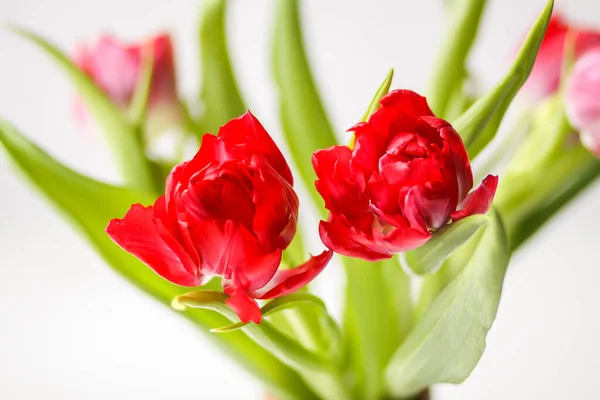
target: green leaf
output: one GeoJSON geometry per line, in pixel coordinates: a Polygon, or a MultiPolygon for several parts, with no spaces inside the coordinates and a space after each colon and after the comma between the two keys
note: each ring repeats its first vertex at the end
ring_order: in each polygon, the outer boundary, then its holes
{"type": "MultiPolygon", "coordinates": [[[[361,119],[361,121],[367,121],[370,116],[380,107],[380,101],[389,91],[393,77],[394,71],[395,69],[391,68],[388,73],[384,80],[376,92],[367,109],[367,110],[361,119]]],[[[355,135],[353,135],[350,142],[349,146],[352,150],[354,148],[355,140],[355,135]]]]}
{"type": "MultiPolygon", "coordinates": [[[[0,121],[0,142],[6,150],[9,157],[20,171],[82,234],[113,269],[141,289],[165,305],[169,306],[173,298],[181,293],[186,289],[170,283],[157,275],[134,257],[123,251],[113,243],[104,230],[110,219],[124,215],[132,203],[152,204],[155,196],[129,189],[117,187],[95,181],[64,166],[29,141],[7,123],[0,121]]],[[[234,357],[242,366],[269,385],[283,397],[292,399],[317,398],[295,372],[259,346],[242,332],[236,332],[226,336],[218,335],[210,335],[211,339],[234,357]]],[[[204,331],[216,326],[222,326],[230,321],[219,315],[191,309],[184,315],[204,331]]]]}
{"type": "Polygon", "coordinates": [[[202,5],[199,30],[199,39],[202,85],[200,96],[203,106],[203,112],[199,124],[203,132],[210,132],[216,134],[219,128],[231,119],[241,116],[247,110],[238,88],[228,52],[226,33],[226,18],[227,0],[205,0],[202,5]]]}
{"type": "MultiPolygon", "coordinates": [[[[326,399],[349,399],[346,394],[340,376],[336,375],[329,360],[319,354],[311,352],[289,337],[281,332],[267,321],[263,320],[260,324],[248,323],[240,327],[248,336],[286,364],[299,371],[309,385],[320,395],[326,399]]],[[[179,296],[173,300],[174,308],[182,310],[186,307],[202,308],[215,311],[237,324],[238,317],[225,303],[228,297],[224,294],[219,292],[199,290],[186,293],[179,296]]],[[[282,299],[266,311],[274,312],[278,307],[285,307],[286,300],[282,299]]],[[[308,297],[299,295],[293,301],[308,301],[308,297]]],[[[310,302],[321,302],[311,298],[310,302]]]]}
{"type": "Polygon", "coordinates": [[[476,214],[452,223],[438,230],[430,240],[422,246],[418,248],[404,253],[404,260],[407,266],[417,275],[422,275],[435,272],[452,253],[466,242],[480,228],[488,222],[489,218],[485,215],[476,214]]]}
{"type": "Polygon", "coordinates": [[[499,213],[495,212],[486,228],[474,253],[465,267],[448,286],[438,294],[431,306],[418,322],[402,345],[394,354],[386,371],[387,382],[392,394],[399,397],[410,396],[435,383],[460,383],[468,377],[480,359],[485,348],[487,333],[491,327],[497,312],[504,277],[509,259],[509,253],[506,235],[499,213]]]}
{"type": "Polygon", "coordinates": [[[296,166],[313,200],[317,206],[321,207],[322,201],[314,186],[316,176],[312,168],[311,159],[314,152],[320,149],[328,148],[336,144],[336,139],[312,76],[304,48],[297,0],[277,0],[275,7],[275,18],[272,39],[272,50],[273,72],[279,95],[280,116],[286,140],[296,166]]]}
{"type": "Polygon", "coordinates": [[[587,155],[580,155],[579,161],[581,161],[576,170],[572,171],[570,178],[565,180],[564,187],[547,200],[544,204],[533,209],[510,227],[510,231],[509,235],[511,251],[515,251],[519,248],[566,205],[583,192],[600,177],[600,161],[591,154],[587,155]]]}
{"type": "Polygon", "coordinates": [[[104,132],[114,158],[118,165],[126,185],[139,190],[153,192],[155,188],[153,180],[139,135],[134,126],[101,89],[62,52],[44,39],[34,33],[18,27],[10,27],[15,33],[35,44],[53,59],[56,63],[71,80],[88,109],[104,132]]]}
{"type": "Polygon", "coordinates": [[[444,36],[445,40],[441,46],[439,58],[435,64],[434,70],[427,98],[430,106],[435,114],[443,118],[446,116],[447,108],[455,92],[461,88],[465,74],[467,57],[477,34],[480,21],[487,2],[486,0],[457,0],[448,8],[450,24],[444,36]]]}
{"type": "Polygon", "coordinates": [[[153,75],[154,59],[153,49],[151,47],[147,47],[144,52],[139,76],[130,106],[128,111],[130,120],[139,132],[141,132],[143,128],[146,116],[149,98],[153,75]]]}
{"type": "MultiPolygon", "coordinates": [[[[272,316],[275,313],[300,306],[306,304],[318,307],[320,311],[326,311],[325,305],[322,300],[315,296],[308,293],[297,293],[291,295],[280,297],[270,301],[261,308],[261,312],[264,317],[272,316]]],[[[228,332],[242,328],[249,323],[238,322],[224,327],[211,329],[211,332],[219,333],[228,332]]],[[[180,301],[176,298],[172,304],[173,308],[180,309],[180,301]]]]}
{"type": "Polygon", "coordinates": [[[365,114],[362,117],[361,121],[367,121],[370,116],[380,107],[380,102],[383,97],[389,92],[393,78],[394,73],[394,69],[392,67],[389,71],[384,80],[378,89],[370,103],[365,114]]]}
{"type": "Polygon", "coordinates": [[[510,69],[495,87],[491,91],[476,102],[452,124],[461,135],[472,160],[494,137],[506,111],[517,93],[529,76],[533,67],[538,51],[546,31],[553,9],[554,1],[550,0],[530,31],[510,69]]]}

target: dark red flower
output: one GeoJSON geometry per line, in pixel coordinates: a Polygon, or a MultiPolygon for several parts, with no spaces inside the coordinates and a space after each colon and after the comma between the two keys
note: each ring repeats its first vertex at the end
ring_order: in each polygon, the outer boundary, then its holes
{"type": "Polygon", "coordinates": [[[450,222],[474,214],[488,212],[497,186],[497,176],[488,176],[476,190],[469,194],[473,186],[473,177],[467,153],[460,137],[449,123],[434,116],[424,97],[408,90],[394,90],[382,99],[380,108],[366,122],[355,125],[351,130],[357,135],[353,151],[348,146],[336,146],[313,154],[313,165],[318,177],[316,186],[330,212],[329,221],[320,221],[320,236],[327,247],[341,254],[371,260],[389,258],[395,253],[412,249],[424,244],[435,230],[450,222]]]}
{"type": "Polygon", "coordinates": [[[222,277],[224,292],[231,297],[226,301],[243,322],[261,322],[261,313],[255,299],[269,299],[288,294],[302,287],[318,275],[332,257],[332,251],[327,251],[294,269],[279,269],[283,250],[288,246],[295,234],[298,215],[298,198],[292,187],[293,181],[289,167],[276,145],[256,118],[250,112],[224,125],[216,136],[207,133],[203,136],[201,148],[192,160],[177,165],[169,175],[164,196],[160,196],[152,206],[133,205],[124,218],[111,221],[107,229],[109,236],[124,249],[140,259],[161,276],[174,283],[185,286],[199,286],[215,275],[222,277]]]}
{"type": "Polygon", "coordinates": [[[600,45],[600,31],[595,31],[582,27],[571,25],[558,14],[554,14],[551,19],[547,30],[540,48],[532,71],[524,88],[525,91],[537,97],[543,97],[555,93],[559,86],[563,65],[563,61],[565,54],[565,45],[569,33],[573,35],[575,50],[574,55],[576,59],[582,56],[591,49],[600,45]]]}

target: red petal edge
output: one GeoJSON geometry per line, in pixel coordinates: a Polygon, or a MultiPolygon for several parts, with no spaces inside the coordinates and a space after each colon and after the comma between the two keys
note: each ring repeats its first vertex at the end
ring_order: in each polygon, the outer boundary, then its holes
{"type": "Polygon", "coordinates": [[[300,289],[310,282],[328,265],[333,256],[333,251],[327,250],[317,256],[313,256],[305,263],[293,269],[279,269],[270,282],[264,287],[259,290],[254,292],[255,297],[259,299],[270,299],[290,294],[300,289]]]}
{"type": "Polygon", "coordinates": [[[173,283],[184,286],[197,286],[202,283],[203,277],[199,272],[194,274],[198,269],[184,249],[167,230],[160,221],[154,219],[152,206],[145,207],[139,204],[134,204],[122,219],[112,219],[105,230],[111,239],[126,251],[134,255],[161,276],[173,283]]]}
{"type": "Polygon", "coordinates": [[[456,221],[471,215],[478,214],[485,214],[491,206],[498,184],[498,177],[493,175],[489,175],[482,181],[481,185],[468,195],[465,199],[462,205],[462,209],[456,211],[450,214],[453,221],[456,221]]]}

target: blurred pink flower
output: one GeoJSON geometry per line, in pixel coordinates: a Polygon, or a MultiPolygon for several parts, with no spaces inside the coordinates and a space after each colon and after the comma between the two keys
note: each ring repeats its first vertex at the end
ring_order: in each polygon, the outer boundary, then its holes
{"type": "Polygon", "coordinates": [[[565,94],[566,112],[571,123],[580,133],[581,142],[596,155],[600,156],[600,45],[589,51],[575,63],[566,86],[565,94]]]}
{"type": "MultiPolygon", "coordinates": [[[[132,100],[140,77],[142,62],[147,51],[151,51],[153,59],[153,71],[149,99],[147,121],[150,134],[155,133],[172,125],[180,124],[182,116],[180,103],[178,98],[173,48],[171,38],[168,34],[160,34],[140,43],[126,44],[108,35],[101,36],[93,45],[78,45],[74,55],[74,61],[108,96],[118,106],[125,109],[129,107],[132,100]]],[[[76,105],[76,115],[79,118],[86,115],[80,103],[76,105]]]]}
{"type": "Polygon", "coordinates": [[[575,35],[575,58],[578,59],[591,49],[600,45],[600,31],[596,31],[569,24],[560,14],[554,14],[550,22],[545,36],[542,43],[533,69],[524,89],[527,93],[535,97],[542,98],[554,93],[558,89],[560,81],[564,55],[565,55],[565,45],[569,32],[575,35]]]}

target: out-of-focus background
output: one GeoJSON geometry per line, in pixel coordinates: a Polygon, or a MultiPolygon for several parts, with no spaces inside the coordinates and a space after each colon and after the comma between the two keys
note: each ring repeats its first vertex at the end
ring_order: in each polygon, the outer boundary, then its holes
{"type": "MultiPolygon", "coordinates": [[[[2,154],[0,164],[0,399],[173,399],[179,397],[205,399],[261,399],[263,386],[230,361],[187,321],[143,295],[110,270],[65,223],[10,170],[2,154]]],[[[600,322],[598,318],[600,265],[597,261],[600,219],[600,185],[596,185],[558,217],[524,251],[516,255],[508,273],[498,318],[489,336],[487,351],[472,376],[461,386],[441,385],[433,391],[440,400],[595,399],[600,398],[600,322]]],[[[444,12],[441,0],[402,1],[308,0],[302,2],[307,48],[323,96],[339,135],[362,115],[375,90],[390,66],[396,68],[395,86],[423,91],[443,32],[444,12]]],[[[199,85],[196,36],[197,12],[202,0],[157,1],[0,0],[0,22],[16,23],[41,33],[65,49],[72,50],[78,41],[91,40],[104,31],[132,40],[166,29],[174,35],[181,91],[193,97],[199,85]]],[[[0,113],[51,153],[85,173],[112,182],[117,177],[102,139],[80,131],[71,117],[73,89],[58,68],[36,48],[4,30],[0,31],[0,113]]],[[[241,88],[250,107],[276,137],[280,137],[275,94],[269,71],[270,18],[274,1],[231,1],[229,20],[230,45],[241,88]]],[[[544,0],[491,0],[470,62],[482,88],[488,88],[501,76],[513,50],[543,6],[544,0]]],[[[600,3],[596,0],[557,0],[557,8],[576,20],[600,27],[600,3]]],[[[332,265],[317,282],[335,310],[339,305],[338,294],[343,283],[339,265],[332,265]]]]}

